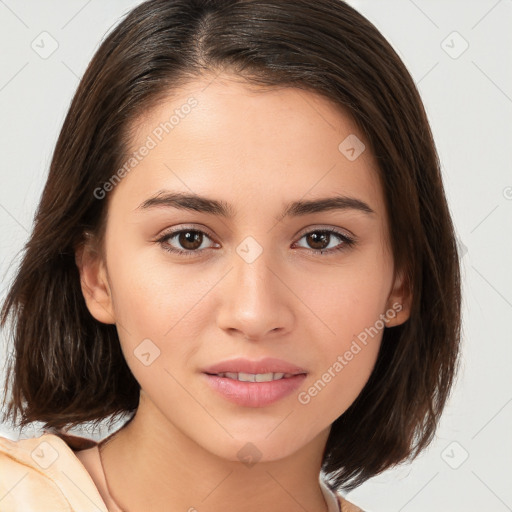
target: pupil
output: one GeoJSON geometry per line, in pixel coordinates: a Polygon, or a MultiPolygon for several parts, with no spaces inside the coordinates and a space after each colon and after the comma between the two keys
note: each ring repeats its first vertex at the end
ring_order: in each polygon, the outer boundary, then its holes
{"type": "Polygon", "coordinates": [[[201,238],[201,233],[194,231],[184,231],[179,236],[179,241],[182,246],[187,249],[192,250],[196,249],[200,246],[202,241],[201,238]],[[198,241],[199,239],[199,243],[193,243],[198,241]]]}
{"type": "Polygon", "coordinates": [[[323,249],[328,245],[328,241],[329,233],[320,232],[321,234],[316,233],[312,233],[308,235],[308,242],[312,248],[317,249],[323,249]]]}

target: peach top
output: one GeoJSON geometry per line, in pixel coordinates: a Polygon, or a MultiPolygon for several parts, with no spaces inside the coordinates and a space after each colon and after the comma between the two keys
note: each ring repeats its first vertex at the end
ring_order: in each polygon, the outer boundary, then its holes
{"type": "MultiPolygon", "coordinates": [[[[121,512],[109,494],[98,451],[98,441],[67,434],[46,433],[38,437],[14,441],[0,436],[0,511],[8,512],[121,512]]],[[[364,512],[330,489],[323,480],[319,478],[321,488],[328,506],[328,512],[364,512]]]]}

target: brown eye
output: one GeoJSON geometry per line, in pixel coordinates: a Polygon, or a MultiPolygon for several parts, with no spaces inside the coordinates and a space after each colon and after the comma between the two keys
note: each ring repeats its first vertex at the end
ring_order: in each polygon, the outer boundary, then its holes
{"type": "MultiPolygon", "coordinates": [[[[193,256],[200,255],[207,247],[201,247],[206,239],[211,240],[211,237],[203,231],[195,229],[181,229],[163,235],[158,241],[164,250],[168,252],[184,256],[193,256]]],[[[346,250],[355,244],[355,240],[340,232],[334,229],[319,229],[304,234],[300,239],[305,239],[309,249],[315,254],[331,254],[342,250],[346,250]],[[330,248],[331,241],[335,241],[336,237],[339,242],[330,248]]]]}
{"type": "Polygon", "coordinates": [[[313,232],[305,235],[308,243],[313,249],[321,250],[326,248],[330,239],[330,234],[323,232],[313,232]]]}
{"type": "Polygon", "coordinates": [[[207,234],[200,230],[194,229],[181,229],[163,235],[158,241],[164,250],[173,253],[185,256],[194,256],[200,254],[206,247],[202,247],[204,240],[211,239],[207,234]]]}
{"type": "Polygon", "coordinates": [[[320,230],[311,231],[305,234],[300,238],[305,240],[312,252],[316,254],[332,253],[337,251],[346,250],[355,244],[355,240],[340,232],[334,229],[318,229],[320,230]],[[331,241],[337,239],[341,242],[330,247],[331,241]]]}
{"type": "Polygon", "coordinates": [[[201,246],[203,238],[203,233],[198,231],[188,230],[186,231],[182,231],[178,233],[177,240],[181,247],[188,250],[196,250],[201,246]]]}

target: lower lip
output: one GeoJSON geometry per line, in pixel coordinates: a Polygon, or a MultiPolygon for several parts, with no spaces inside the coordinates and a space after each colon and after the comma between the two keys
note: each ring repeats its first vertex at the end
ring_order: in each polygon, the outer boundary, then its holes
{"type": "Polygon", "coordinates": [[[205,374],[209,385],[229,401],[238,405],[248,407],[262,407],[270,405],[290,394],[300,386],[306,377],[306,373],[287,378],[266,382],[246,382],[213,375],[205,374]]]}

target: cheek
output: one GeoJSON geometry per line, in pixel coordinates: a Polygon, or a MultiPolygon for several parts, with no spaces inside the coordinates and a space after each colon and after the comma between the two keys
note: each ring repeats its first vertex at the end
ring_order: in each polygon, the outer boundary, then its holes
{"type": "Polygon", "coordinates": [[[331,350],[329,359],[320,372],[308,381],[297,397],[299,405],[308,419],[309,428],[314,431],[331,424],[349,408],[359,395],[367,382],[371,374],[376,361],[381,340],[381,333],[365,344],[361,342],[356,338],[348,343],[343,343],[338,350],[331,350]]]}
{"type": "Polygon", "coordinates": [[[381,301],[377,301],[374,296],[366,297],[360,294],[357,298],[338,301],[338,316],[332,316],[331,321],[335,335],[323,337],[322,346],[322,366],[318,368],[322,381],[328,383],[332,392],[336,393],[341,400],[340,404],[344,407],[349,405],[357,396],[369,377],[376,361],[381,341],[384,324],[380,316],[382,314],[381,301]]]}
{"type": "Polygon", "coordinates": [[[354,263],[336,267],[332,267],[321,273],[317,273],[307,279],[301,278],[301,296],[305,298],[304,302],[317,319],[318,332],[327,342],[327,346],[341,348],[353,337],[365,329],[374,325],[379,316],[385,311],[387,298],[391,283],[391,270],[384,261],[376,262],[373,258],[367,266],[362,259],[353,258],[354,263]]]}
{"type": "Polygon", "coordinates": [[[116,317],[125,327],[127,331],[146,336],[153,336],[163,339],[170,329],[178,328],[183,320],[187,321],[187,314],[201,298],[203,288],[208,284],[203,284],[192,277],[186,279],[187,271],[180,266],[165,262],[165,255],[160,254],[155,246],[135,247],[121,254],[115,247],[114,240],[111,255],[111,265],[109,271],[113,285],[113,301],[116,317]]]}
{"type": "MultiPolygon", "coordinates": [[[[113,243],[109,270],[117,328],[123,352],[128,365],[141,385],[145,383],[152,385],[157,369],[167,369],[173,372],[185,361],[189,361],[197,350],[204,322],[209,316],[202,314],[207,301],[203,299],[215,285],[216,279],[198,279],[193,266],[183,267],[166,263],[165,258],[158,254],[154,247],[124,252],[122,256],[113,243]]],[[[170,377],[163,375],[164,381],[170,377]]]]}
{"type": "Polygon", "coordinates": [[[303,388],[298,398],[299,403],[315,409],[315,413],[310,413],[310,417],[319,419],[312,422],[321,426],[327,421],[331,423],[346,411],[361,392],[369,378],[375,365],[380,347],[384,325],[380,316],[383,312],[382,301],[369,292],[364,292],[360,289],[352,294],[342,295],[338,299],[326,304],[322,311],[334,334],[324,330],[325,334],[316,338],[318,360],[314,367],[314,371],[303,388]]]}
{"type": "Polygon", "coordinates": [[[367,266],[359,259],[359,265],[340,267],[335,273],[331,268],[330,279],[312,279],[307,282],[304,290],[308,289],[308,306],[314,311],[321,321],[315,320],[316,332],[311,330],[309,336],[316,340],[318,359],[314,373],[304,389],[304,393],[298,402],[320,408],[330,416],[333,421],[345,411],[358,396],[370,376],[378,356],[384,325],[382,316],[386,311],[387,294],[391,283],[390,269],[385,259],[367,266]]]}

